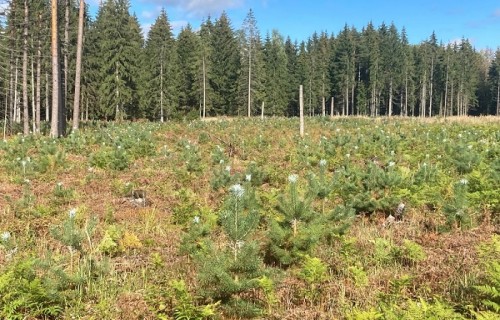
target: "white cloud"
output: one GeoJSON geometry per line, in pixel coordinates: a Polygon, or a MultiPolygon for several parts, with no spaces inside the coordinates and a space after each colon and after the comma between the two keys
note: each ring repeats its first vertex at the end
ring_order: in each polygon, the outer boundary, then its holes
{"type": "Polygon", "coordinates": [[[242,6],[244,4],[244,0],[141,0],[142,3],[157,4],[167,6],[175,6],[177,7],[191,16],[201,17],[205,17],[208,15],[215,15],[225,10],[242,6]]]}

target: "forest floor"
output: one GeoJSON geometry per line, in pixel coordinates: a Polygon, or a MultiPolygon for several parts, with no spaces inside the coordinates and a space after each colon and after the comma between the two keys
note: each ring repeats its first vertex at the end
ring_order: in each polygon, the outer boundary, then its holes
{"type": "Polygon", "coordinates": [[[434,319],[454,318],[481,319],[477,312],[496,312],[486,300],[498,303],[498,299],[478,290],[476,286],[493,285],[496,276],[489,268],[500,255],[500,117],[428,119],[306,118],[306,136],[298,137],[298,119],[214,119],[204,122],[105,124],[84,125],[79,132],[60,139],[14,136],[0,143],[0,292],[0,318],[120,319],[238,319],[249,317],[263,319],[434,319]],[[257,243],[258,270],[235,269],[235,265],[203,278],[204,264],[227,255],[232,239],[221,219],[236,183],[256,193],[251,207],[258,211],[259,222],[242,243],[257,243]],[[288,214],[282,202],[291,197],[296,182],[296,195],[311,215],[298,216],[299,236],[287,221],[288,214]],[[238,284],[249,278],[246,288],[223,288],[223,273],[238,284]],[[270,249],[275,238],[282,239],[280,254],[270,249]],[[280,235],[273,234],[273,223],[281,223],[280,235]],[[194,234],[200,219],[204,233],[194,234]],[[215,277],[208,288],[205,283],[209,276],[215,277]],[[287,254],[294,259],[292,263],[284,262],[287,254]],[[267,286],[257,279],[270,279],[267,286]],[[298,181],[290,182],[295,173],[298,181]]]}

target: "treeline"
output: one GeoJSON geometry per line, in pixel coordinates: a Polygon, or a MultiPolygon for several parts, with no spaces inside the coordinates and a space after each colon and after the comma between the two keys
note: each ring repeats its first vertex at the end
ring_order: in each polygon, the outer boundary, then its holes
{"type": "MultiPolygon", "coordinates": [[[[295,116],[298,112],[298,87],[303,84],[306,111],[311,115],[331,114],[380,116],[384,115],[421,116],[440,116],[480,114],[500,114],[500,50],[478,52],[467,39],[448,44],[440,43],[434,33],[417,45],[410,44],[405,29],[399,30],[394,24],[375,26],[371,23],[360,30],[346,25],[338,34],[314,33],[306,41],[296,42],[274,30],[262,38],[253,11],[249,11],[240,29],[235,29],[226,13],[215,19],[208,17],[197,31],[188,25],[175,38],[166,11],[161,12],[144,40],[137,17],[129,12],[129,0],[103,0],[94,21],[86,17],[82,66],[80,118],[84,120],[101,119],[111,120],[145,118],[159,122],[175,118],[226,115],[258,115],[295,116]]],[[[21,106],[28,104],[27,117],[50,120],[49,102],[52,94],[50,38],[50,3],[46,0],[12,0],[1,28],[0,76],[2,114],[8,123],[21,122],[21,106]]],[[[62,97],[66,118],[71,118],[73,110],[76,46],[79,1],[63,0],[59,2],[59,37],[61,41],[62,97]]]]}

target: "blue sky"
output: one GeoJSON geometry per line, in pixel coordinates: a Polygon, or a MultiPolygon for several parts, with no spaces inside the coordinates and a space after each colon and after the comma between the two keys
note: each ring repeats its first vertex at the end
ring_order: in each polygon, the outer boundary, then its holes
{"type": "MultiPolygon", "coordinates": [[[[347,24],[355,27],[359,30],[371,20],[376,27],[383,22],[389,24],[393,21],[400,31],[405,26],[411,43],[417,43],[428,38],[434,30],[439,40],[445,43],[458,41],[463,37],[468,38],[477,49],[489,48],[494,49],[500,46],[500,0],[386,0],[237,0],[131,0],[131,11],[136,13],[143,27],[147,31],[158,15],[162,7],[166,9],[175,34],[189,22],[194,28],[198,28],[203,19],[210,15],[215,19],[225,10],[231,20],[233,28],[239,29],[250,7],[254,10],[258,25],[263,36],[275,28],[285,36],[289,36],[294,40],[305,40],[315,31],[325,31],[336,34],[347,24]]],[[[95,12],[99,0],[89,0],[91,7],[95,12]]]]}

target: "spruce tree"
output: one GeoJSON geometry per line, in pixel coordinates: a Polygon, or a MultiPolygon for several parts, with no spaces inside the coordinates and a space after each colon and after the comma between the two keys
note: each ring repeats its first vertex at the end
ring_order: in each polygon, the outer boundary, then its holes
{"type": "Polygon", "coordinates": [[[106,1],[99,10],[93,31],[97,33],[92,36],[96,42],[93,48],[97,51],[91,53],[96,56],[94,61],[99,73],[97,77],[98,113],[102,118],[120,120],[126,118],[128,114],[134,117],[137,113],[138,95],[137,86],[139,67],[139,60],[142,44],[142,36],[137,18],[129,14],[130,4],[128,0],[118,0],[116,1],[106,1]]]}
{"type": "Polygon", "coordinates": [[[233,115],[237,114],[237,86],[240,69],[240,56],[238,48],[238,44],[227,14],[223,12],[218,20],[215,22],[211,36],[211,77],[209,77],[210,85],[214,91],[212,112],[217,115],[225,114],[229,115],[233,115]]]}
{"type": "Polygon", "coordinates": [[[250,9],[243,23],[240,33],[241,71],[239,79],[238,94],[238,102],[241,107],[240,114],[250,116],[262,107],[258,104],[263,102],[264,89],[263,86],[263,72],[262,45],[259,31],[253,11],[250,9]]]}
{"type": "Polygon", "coordinates": [[[265,83],[265,100],[266,106],[265,113],[279,116],[283,116],[287,110],[288,100],[288,93],[286,89],[289,82],[288,66],[287,55],[285,51],[285,45],[283,37],[277,30],[273,30],[271,35],[268,35],[265,40],[264,47],[264,57],[266,74],[265,83]]]}
{"type": "Polygon", "coordinates": [[[173,37],[172,30],[166,11],[162,9],[161,13],[152,26],[147,38],[144,53],[144,60],[143,91],[141,102],[141,107],[142,115],[154,120],[158,120],[163,121],[170,118],[176,111],[176,106],[178,102],[178,96],[177,92],[178,84],[177,51],[175,41],[173,37]]]}
{"type": "Polygon", "coordinates": [[[189,25],[180,31],[177,43],[177,49],[179,68],[179,81],[178,98],[180,110],[185,114],[189,113],[194,115],[198,114],[201,100],[202,80],[201,75],[199,71],[202,64],[201,55],[201,46],[199,36],[193,31],[191,26],[189,25]]]}

